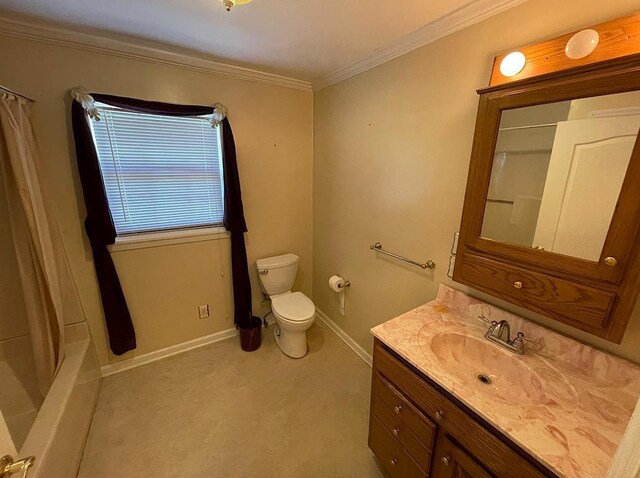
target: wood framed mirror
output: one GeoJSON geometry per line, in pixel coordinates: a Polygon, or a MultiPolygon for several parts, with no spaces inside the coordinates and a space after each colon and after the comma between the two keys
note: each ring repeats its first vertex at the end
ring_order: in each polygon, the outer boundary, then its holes
{"type": "Polygon", "coordinates": [[[639,279],[640,181],[640,55],[636,54],[480,90],[480,100],[454,274],[454,280],[612,341],[620,342],[637,296],[639,279]]]}

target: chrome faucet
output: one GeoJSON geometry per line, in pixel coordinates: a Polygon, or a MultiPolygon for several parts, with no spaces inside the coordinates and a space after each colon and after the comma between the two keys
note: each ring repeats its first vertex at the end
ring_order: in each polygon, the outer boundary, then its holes
{"type": "Polygon", "coordinates": [[[515,339],[511,341],[511,331],[509,321],[503,320],[499,322],[492,320],[491,325],[485,335],[486,339],[511,351],[522,356],[524,353],[524,335],[522,332],[518,332],[515,339]]]}

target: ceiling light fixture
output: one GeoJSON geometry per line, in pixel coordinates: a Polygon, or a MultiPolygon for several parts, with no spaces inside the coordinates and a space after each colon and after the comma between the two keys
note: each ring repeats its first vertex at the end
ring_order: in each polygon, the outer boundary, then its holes
{"type": "Polygon", "coordinates": [[[251,2],[253,0],[220,0],[221,4],[224,6],[227,11],[230,11],[234,6],[246,4],[251,2]]]}
{"type": "Polygon", "coordinates": [[[500,65],[500,71],[504,77],[510,77],[514,76],[522,71],[526,63],[526,58],[523,52],[515,51],[505,56],[500,65]]]}

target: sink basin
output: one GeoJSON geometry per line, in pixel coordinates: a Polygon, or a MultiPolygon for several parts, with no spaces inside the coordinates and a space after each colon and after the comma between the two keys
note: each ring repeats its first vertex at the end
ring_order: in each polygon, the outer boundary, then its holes
{"type": "Polygon", "coordinates": [[[546,392],[542,378],[523,361],[521,356],[516,355],[484,340],[453,332],[436,334],[431,340],[430,348],[438,362],[450,373],[463,383],[490,395],[495,399],[509,403],[532,404],[548,404],[554,401],[546,392]]]}

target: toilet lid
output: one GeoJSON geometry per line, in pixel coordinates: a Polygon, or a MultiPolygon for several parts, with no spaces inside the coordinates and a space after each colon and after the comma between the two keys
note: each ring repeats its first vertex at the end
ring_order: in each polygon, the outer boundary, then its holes
{"type": "Polygon", "coordinates": [[[304,321],[313,317],[315,313],[315,308],[314,303],[301,292],[295,292],[272,298],[272,308],[274,313],[286,320],[297,321],[304,321]]]}

